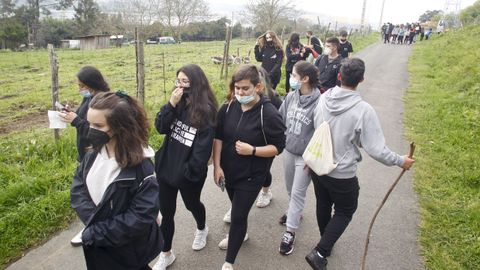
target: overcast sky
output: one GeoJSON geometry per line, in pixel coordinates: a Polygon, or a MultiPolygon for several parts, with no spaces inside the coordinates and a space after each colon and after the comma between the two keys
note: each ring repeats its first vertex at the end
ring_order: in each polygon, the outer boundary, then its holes
{"type": "MultiPolygon", "coordinates": [[[[335,20],[341,21],[345,23],[359,24],[362,12],[363,0],[293,0],[297,9],[305,11],[303,17],[307,17],[315,20],[318,15],[320,19],[325,18],[324,21],[335,20]],[[333,17],[328,19],[326,15],[333,17]]],[[[383,18],[383,22],[401,23],[418,21],[419,16],[428,10],[445,10],[447,0],[385,0],[385,4],[383,18]]],[[[232,11],[237,11],[242,9],[245,4],[249,2],[248,0],[237,0],[233,1],[217,0],[205,0],[210,3],[210,8],[213,13],[231,16],[232,11]]],[[[379,24],[382,2],[384,0],[367,0],[366,15],[366,21],[376,28],[379,24]]],[[[461,0],[461,8],[464,8],[474,3],[477,0],[461,0]]],[[[447,1],[452,3],[452,0],[447,1]]]]}

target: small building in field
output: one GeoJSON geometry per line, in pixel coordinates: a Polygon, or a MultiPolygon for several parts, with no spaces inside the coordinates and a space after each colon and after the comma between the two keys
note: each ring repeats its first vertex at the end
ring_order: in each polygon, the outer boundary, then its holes
{"type": "Polygon", "coordinates": [[[61,47],[63,49],[80,49],[80,40],[61,40],[60,48],[61,47]]]}
{"type": "Polygon", "coordinates": [[[109,48],[110,46],[110,35],[89,35],[87,36],[77,37],[78,40],[80,40],[80,49],[83,50],[93,50],[98,49],[109,48]]]}

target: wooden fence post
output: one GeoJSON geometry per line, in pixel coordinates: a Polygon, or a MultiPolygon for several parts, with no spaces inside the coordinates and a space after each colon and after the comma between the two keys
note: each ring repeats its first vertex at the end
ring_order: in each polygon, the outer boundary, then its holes
{"type": "MultiPolygon", "coordinates": [[[[55,104],[58,100],[58,91],[59,87],[58,78],[58,68],[59,70],[58,60],[57,56],[54,50],[53,44],[48,44],[47,49],[48,47],[49,58],[50,62],[51,78],[52,82],[51,86],[52,94],[52,110],[56,110],[56,108],[55,104]]],[[[54,136],[56,141],[58,141],[60,137],[59,134],[59,129],[54,129],[54,136]]]]}
{"type": "Polygon", "coordinates": [[[144,105],[145,99],[145,89],[144,85],[145,83],[144,62],[144,46],[143,48],[144,43],[139,41],[139,38],[137,28],[136,29],[135,33],[136,37],[136,66],[137,74],[136,72],[137,84],[137,99],[142,103],[140,104],[144,105]]]}
{"type": "MultiPolygon", "coordinates": [[[[230,43],[232,35],[232,28],[230,25],[229,28],[227,42],[226,52],[225,67],[225,79],[228,78],[228,67],[229,53],[230,43]]],[[[233,62],[232,63],[233,65],[233,62]]]]}

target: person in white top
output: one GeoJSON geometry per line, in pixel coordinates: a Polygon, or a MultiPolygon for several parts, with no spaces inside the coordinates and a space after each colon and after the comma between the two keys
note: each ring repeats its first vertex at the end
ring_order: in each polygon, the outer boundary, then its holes
{"type": "Polygon", "coordinates": [[[77,213],[85,228],[82,234],[82,241],[87,269],[140,269],[150,269],[148,265],[160,253],[163,243],[163,237],[156,221],[159,210],[159,188],[154,172],[154,165],[150,158],[153,157],[154,152],[148,145],[149,126],[144,109],[132,98],[122,92],[108,92],[97,94],[90,103],[87,117],[90,127],[87,137],[94,147],[86,155],[78,167],[71,188],[71,206],[77,213]]]}

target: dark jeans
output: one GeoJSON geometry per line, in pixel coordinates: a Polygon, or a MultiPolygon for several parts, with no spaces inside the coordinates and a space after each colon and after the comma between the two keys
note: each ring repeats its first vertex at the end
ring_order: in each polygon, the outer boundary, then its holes
{"type": "Polygon", "coordinates": [[[240,190],[233,188],[227,188],[227,192],[232,204],[231,215],[231,221],[229,233],[227,253],[226,256],[226,262],[233,264],[234,263],[239,250],[243,242],[245,235],[247,231],[248,223],[248,216],[252,206],[256,199],[261,187],[258,187],[258,190],[254,191],[248,191],[240,190]]]}
{"type": "Polygon", "coordinates": [[[346,179],[338,179],[327,176],[318,176],[312,172],[312,181],[314,185],[315,194],[317,202],[316,207],[317,222],[320,230],[321,239],[316,248],[319,253],[325,257],[329,257],[334,245],[344,232],[357,208],[359,192],[359,186],[357,177],[346,179]],[[332,217],[332,206],[333,206],[335,211],[332,217]]]}
{"type": "Polygon", "coordinates": [[[178,189],[167,184],[159,180],[160,211],[162,215],[162,220],[160,228],[164,237],[164,246],[162,251],[166,252],[171,250],[173,236],[175,229],[174,217],[176,210],[178,192],[179,190],[186,207],[192,214],[197,224],[197,229],[202,230],[205,228],[206,213],[204,205],[200,200],[200,195],[205,181],[197,183],[188,187],[178,189]]]}

